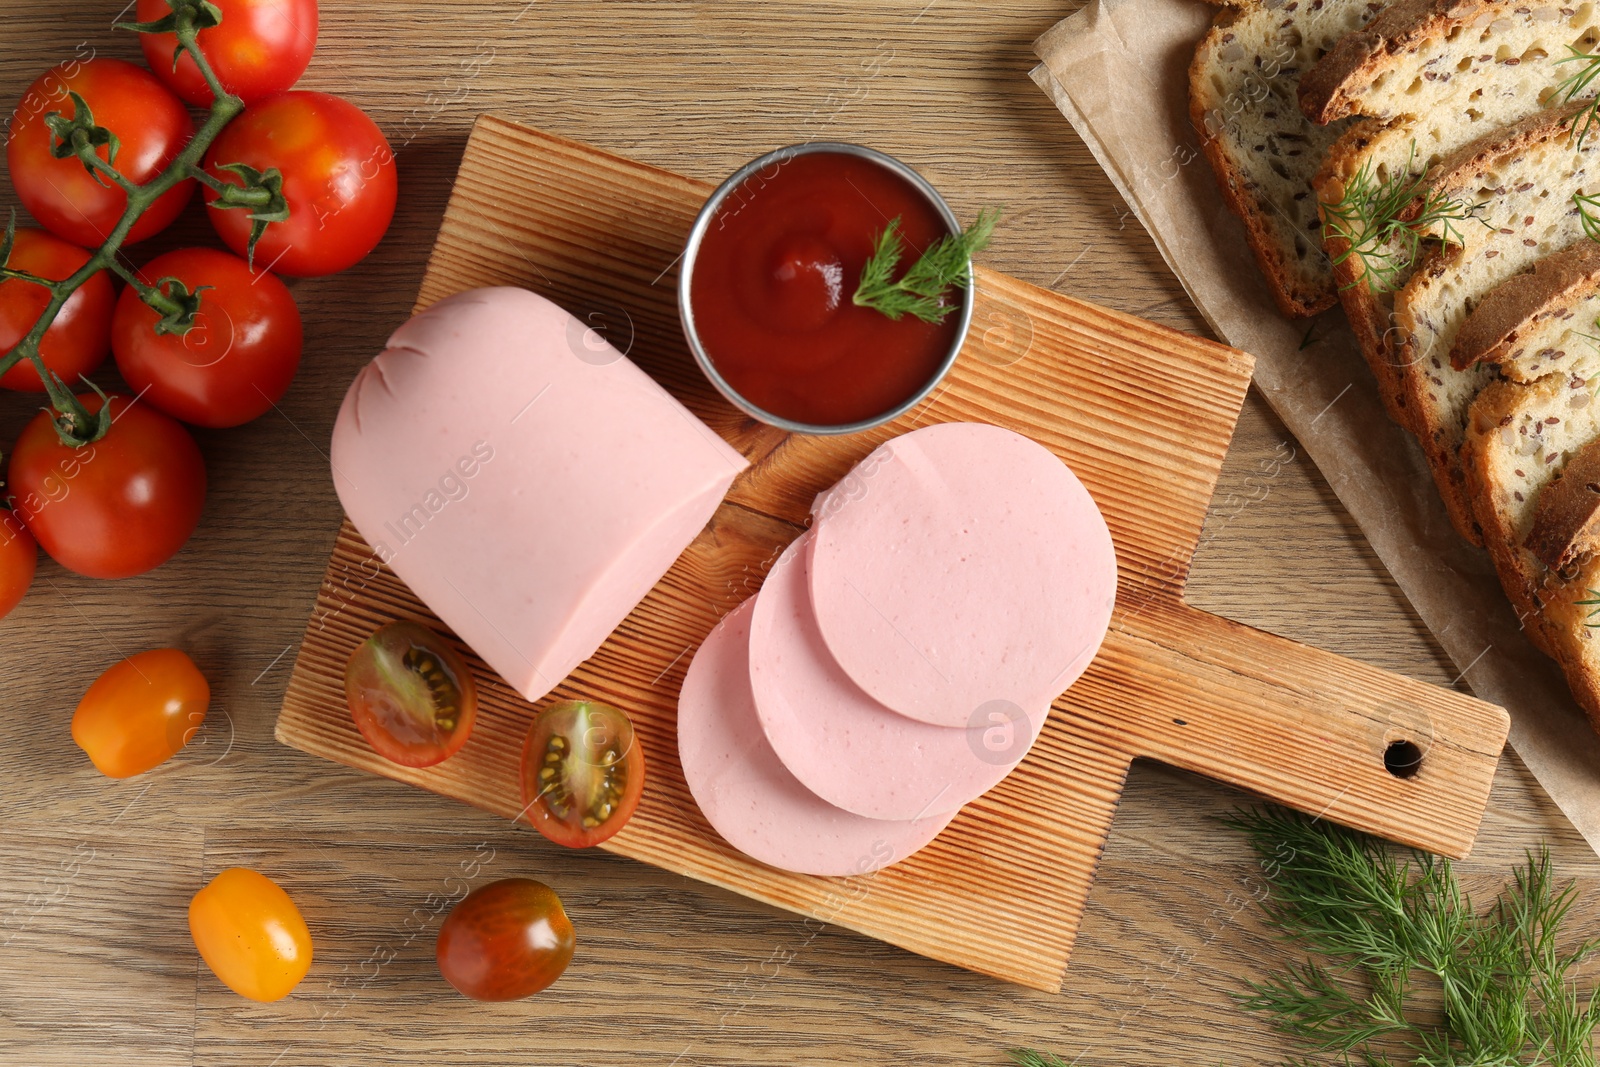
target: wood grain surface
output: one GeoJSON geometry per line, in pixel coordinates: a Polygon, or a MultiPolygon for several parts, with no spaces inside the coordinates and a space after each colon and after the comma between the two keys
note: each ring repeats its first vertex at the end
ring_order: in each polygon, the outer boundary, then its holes
{"type": "MultiPolygon", "coordinates": [[[[939,959],[1045,991],[1057,992],[1131,760],[1152,755],[1307,811],[1440,853],[1465,856],[1476,833],[1508,725],[1502,709],[1249,629],[1181,604],[1180,593],[1249,379],[1251,361],[1240,352],[984,270],[977,272],[974,337],[933,397],[884,428],[841,438],[783,434],[740,414],[697,372],[676,324],[677,257],[708,185],[489,115],[472,131],[418,300],[419,309],[446,295],[488,285],[523,285],[579,312],[751,459],[705,530],[593,657],[545,700],[605,699],[630,711],[652,774],[636,816],[604,847],[939,959]],[[1034,750],[1002,784],[965,809],[929,848],[868,878],[832,879],[789,875],[740,856],[700,817],[677,760],[676,695],[693,654],[716,621],[747,597],[808,518],[808,502],[833,485],[884,440],[929,424],[976,420],[1022,432],[1058,454],[1082,480],[1103,511],[1118,553],[1119,593],[1108,636],[1089,671],[1058,702],[1034,750]],[[1409,778],[1389,773],[1383,753],[1396,740],[1427,750],[1409,778]],[[528,195],[516,204],[498,192],[516,176],[528,195]],[[1007,919],[953,921],[941,909],[1007,919]]],[[[484,698],[472,740],[446,764],[416,771],[380,758],[354,728],[344,697],[344,664],[377,625],[399,617],[442,626],[346,523],[306,629],[275,735],[287,744],[516,818],[524,805],[515,772],[534,707],[515,696],[468,650],[484,698]]]]}
{"type": "MultiPolygon", "coordinates": [[[[300,376],[277,412],[236,431],[199,434],[212,484],[201,531],[173,563],[139,580],[93,583],[46,562],[29,600],[1,624],[0,677],[0,1061],[9,1065],[612,1064],[1003,1065],[1007,1045],[1046,1046],[1078,1064],[1277,1063],[1290,1047],[1231,1001],[1244,980],[1283,959],[1252,902],[1260,887],[1240,840],[1213,821],[1246,795],[1158,764],[1134,765],[1060,995],[997,982],[614,855],[563,852],[485,812],[292,751],[271,734],[341,514],[326,469],[325,445],[345,385],[411,308],[473,118],[493,111],[706,181],[766,149],[819,134],[874,144],[919,166],[966,218],[988,203],[1008,206],[986,265],[1034,283],[1203,335],[1206,328],[1086,149],[1026,78],[1032,38],[1076,7],[1072,0],[758,4],[727,2],[325,3],[320,48],[305,85],[347,96],[378,118],[398,150],[403,200],[391,234],[370,259],[342,276],[294,285],[311,340],[300,376]],[[487,1007],[456,998],[433,970],[432,936],[446,903],[472,885],[517,873],[557,884],[580,928],[580,958],[558,985],[526,1003],[487,1007]],[[112,783],[93,771],[66,733],[76,697],[117,656],[170,643],[189,649],[213,682],[214,708],[201,741],[150,776],[112,783]],[[290,889],[317,934],[317,962],[293,998],[265,1007],[235,998],[198,963],[184,928],[186,901],[208,876],[233,863],[259,867],[290,889]]],[[[1186,589],[1191,605],[1437,685],[1459,684],[1449,666],[1294,442],[1252,395],[1226,461],[1186,589]]],[[[1600,933],[1600,865],[1512,755],[1505,758],[1465,878],[1488,892],[1531,845],[1550,841],[1559,870],[1584,887],[1575,921],[1600,933]]],[[[44,67],[88,50],[137,60],[138,47],[109,28],[120,6],[70,0],[47,6],[0,4],[0,98],[15,100],[44,67]]],[[[214,238],[194,212],[135,256],[214,238]]],[[[34,409],[26,398],[0,398],[0,442],[10,442],[34,409]]]]}

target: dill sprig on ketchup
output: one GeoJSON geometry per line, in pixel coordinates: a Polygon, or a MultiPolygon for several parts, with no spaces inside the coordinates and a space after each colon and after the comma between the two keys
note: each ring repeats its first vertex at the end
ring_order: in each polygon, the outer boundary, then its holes
{"type": "Polygon", "coordinates": [[[949,314],[963,305],[954,294],[971,286],[970,256],[988,241],[997,217],[988,211],[963,232],[933,190],[910,170],[881,154],[847,145],[807,145],[763,157],[720,191],[686,257],[685,324],[702,365],[719,388],[740,406],[769,421],[818,432],[862,428],[898,412],[928,392],[952,361],[970,316],[949,314]]]}

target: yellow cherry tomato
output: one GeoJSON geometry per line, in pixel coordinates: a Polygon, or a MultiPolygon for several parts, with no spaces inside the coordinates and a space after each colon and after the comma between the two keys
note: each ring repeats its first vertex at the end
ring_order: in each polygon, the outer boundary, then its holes
{"type": "Polygon", "coordinates": [[[280,1000],[293,990],[309,971],[313,952],[310,931],[289,895],[271,879],[251,869],[236,867],[222,871],[192,898],[188,915],[191,934],[198,951],[217,978],[239,995],[264,1003],[280,1000]]]}
{"type": "Polygon", "coordinates": [[[112,666],[93,683],[76,708],[71,727],[72,738],[100,771],[111,778],[124,778],[151,770],[181,750],[203,723],[211,696],[205,678],[186,654],[176,649],[162,649],[134,655],[112,666]]]}

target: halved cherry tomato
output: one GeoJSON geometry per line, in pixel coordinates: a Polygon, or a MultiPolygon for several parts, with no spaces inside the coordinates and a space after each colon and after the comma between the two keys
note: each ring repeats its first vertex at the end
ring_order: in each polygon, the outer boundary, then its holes
{"type": "Polygon", "coordinates": [[[120,779],[143,773],[165,762],[183,748],[203,724],[211,695],[205,678],[187,655],[177,649],[162,649],[134,655],[113,665],[93,683],[78,705],[70,727],[73,740],[105,776],[120,779]]]}
{"type": "Polygon", "coordinates": [[[645,779],[645,761],[629,717],[620,710],[599,702],[567,701],[549,707],[536,718],[525,740],[520,773],[525,818],[545,837],[566,847],[589,847],[609,839],[627,823],[638,806],[645,779]]]}
{"type": "MultiPolygon", "coordinates": [[[[268,225],[255,250],[255,265],[294,277],[320,276],[344,270],[365,257],[382,239],[394,214],[398,187],[394,156],[380,129],[361,110],[341,98],[318,92],[290,91],[251,106],[224,129],[207,153],[205,169],[220,181],[242,185],[242,179],[218,166],[240,162],[262,172],[274,167],[283,175],[283,193],[291,217],[268,225]]],[[[252,223],[245,209],[213,209],[209,214],[220,237],[239,255],[246,256],[252,223]]],[[[219,195],[207,188],[208,204],[219,195]]]]}
{"type": "MultiPolygon", "coordinates": [[[[32,84],[12,118],[6,156],[18,197],[36,221],[57,235],[83,247],[97,248],[106,241],[126,208],[126,193],[106,178],[103,185],[74,157],[57,159],[51,153],[52,135],[44,119],[52,112],[71,118],[75,109],[69,94],[76,91],[89,107],[96,124],[111,131],[120,141],[114,165],[132,183],[145,184],[166,168],[193,136],[193,122],[182,102],[149,72],[119,59],[95,58],[83,62],[71,61],[49,71],[32,84]]],[[[178,217],[194,191],[195,181],[186,179],[161,197],[134,223],[125,243],[136,242],[158,233],[178,217]]],[[[101,146],[97,155],[108,160],[109,146],[101,146]]]]}
{"type": "Polygon", "coordinates": [[[241,425],[267,412],[288,389],[299,363],[303,341],[301,318],[287,286],[268,272],[252,272],[243,259],[211,248],[189,248],[159,256],[139,272],[146,284],[156,285],[166,278],[178,278],[191,293],[205,285],[193,326],[183,335],[155,332],[162,316],[145,303],[133,286],[124,290],[116,306],[112,339],[117,365],[130,387],[159,409],[189,424],[218,428],[241,425]]]}
{"type": "Polygon", "coordinates": [[[508,878],[476,889],[458,903],[442,923],[436,945],[436,957],[442,976],[463,995],[480,1001],[509,1001],[527,997],[548,987],[560,977],[572,959],[576,947],[573,928],[556,893],[543,883],[526,878],[508,878]]]}
{"type": "MultiPolygon", "coordinates": [[[[198,43],[225,90],[250,103],[292,87],[309,65],[315,48],[318,29],[317,0],[212,0],[223,16],[219,25],[199,31],[198,43]]],[[[212,92],[192,57],[184,52],[173,67],[177,43],[176,34],[140,34],[141,45],[148,64],[158,77],[189,104],[208,108],[214,100],[212,92]]],[[[137,0],[137,19],[141,22],[156,22],[173,12],[167,0],[137,0]]]]}
{"type": "MultiPolygon", "coordinates": [[[[47,367],[71,386],[100,365],[109,350],[115,293],[109,275],[102,270],[94,275],[68,299],[45,334],[38,349],[47,367]]],[[[8,266],[54,281],[70,278],[90,257],[90,252],[39,229],[18,229],[8,266]]],[[[0,281],[0,354],[8,351],[32,329],[52,297],[47,289],[23,280],[0,281]]],[[[0,377],[0,387],[40,393],[45,389],[32,362],[24,359],[0,377]]]]}
{"type": "Polygon", "coordinates": [[[218,979],[239,995],[259,1002],[274,1002],[288,995],[306,975],[313,959],[313,946],[309,929],[294,902],[278,884],[252,869],[236,867],[223,870],[194,896],[188,910],[189,928],[197,950],[218,979]]]}
{"type": "Polygon", "coordinates": [[[346,698],[359,731],[381,756],[407,767],[433,766],[455,754],[466,742],[474,724],[477,705],[475,683],[467,665],[455,649],[426,627],[404,620],[383,625],[353,652],[346,669],[346,698]]]}
{"type": "Polygon", "coordinates": [[[0,508],[0,619],[10,613],[23,599],[35,575],[37,560],[37,548],[35,540],[11,511],[0,508]]]}
{"type": "MultiPolygon", "coordinates": [[[[197,445],[182,425],[148,405],[112,396],[113,426],[102,440],[78,449],[61,444],[48,411],[41,412],[25,427],[9,459],[7,479],[16,513],[45,550],[64,567],[92,578],[120,578],[141,574],[168,560],[182,548],[197,525],[205,498],[205,467],[197,445]]],[[[93,393],[77,397],[91,414],[100,411],[103,401],[93,393]]]]}

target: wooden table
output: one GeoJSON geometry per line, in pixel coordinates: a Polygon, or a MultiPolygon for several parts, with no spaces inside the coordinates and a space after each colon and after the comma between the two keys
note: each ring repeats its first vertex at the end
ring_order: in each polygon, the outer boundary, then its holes
{"type": "MultiPolygon", "coordinates": [[[[278,412],[234,432],[199,434],[213,485],[200,532],[176,560],[146,577],[118,583],[89,582],[44,562],[32,596],[0,626],[0,803],[0,1062],[10,1065],[597,1064],[1003,1064],[1005,1046],[1040,1045],[1081,1064],[1277,1063],[1290,1049],[1230,997],[1279,956],[1250,901],[1261,889],[1241,841],[1213,818],[1248,798],[1158,766],[1135,766],[1061,996],[1008,987],[607,854],[566,852],[481,812],[281,748],[271,735],[287,672],[340,518],[324,452],[344,386],[409,309],[472,117],[489,110],[709,180],[772,146],[818,136],[871,143],[920,167],[967,218],[983,205],[1006,204],[1006,221],[984,262],[1029,280],[1190,331],[1205,328],[1083,145],[1027,78],[1031,39],[1072,10],[1071,0],[790,4],[628,2],[326,3],[319,53],[303,86],[344,94],[374,115],[397,147],[403,200],[391,234],[370,259],[342,276],[294,285],[310,338],[304,367],[278,412]],[[436,975],[432,944],[443,903],[466,887],[517,873],[556,885],[579,928],[579,959],[558,985],[526,1003],[487,1007],[458,998],[436,975]],[[152,774],[118,783],[99,777],[67,736],[76,697],[116,657],[165,644],[188,648],[213,683],[214,709],[202,742],[152,774]],[[230,994],[197,959],[184,924],[187,899],[215,871],[238,863],[267,871],[294,894],[316,935],[316,964],[293,998],[257,1006],[230,994]]],[[[1189,590],[1196,605],[1441,685],[1456,676],[1317,473],[1253,394],[1222,479],[1189,590]]],[[[1594,889],[1600,864],[1512,755],[1506,756],[1467,882],[1487,894],[1530,845],[1550,841],[1561,872],[1594,889]]],[[[88,52],[137,58],[137,44],[110,29],[116,5],[73,0],[36,15],[20,4],[0,10],[0,99],[14,100],[46,65],[88,52]]],[[[149,250],[214,239],[197,209],[149,250]]],[[[33,405],[0,396],[0,442],[12,441],[33,405]]],[[[1586,893],[1579,919],[1600,926],[1600,897],[1586,893]]]]}

